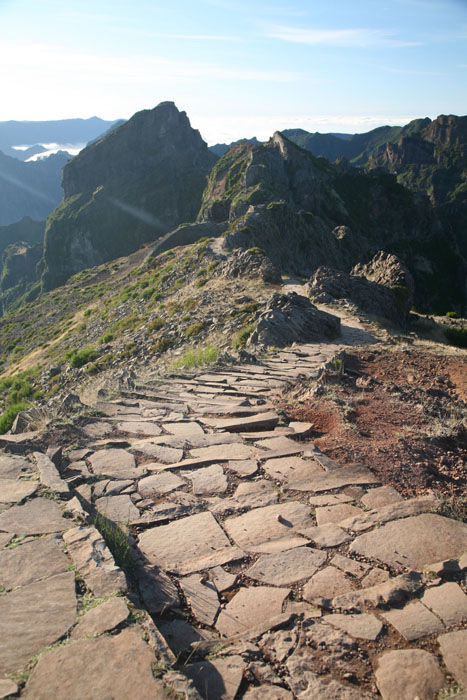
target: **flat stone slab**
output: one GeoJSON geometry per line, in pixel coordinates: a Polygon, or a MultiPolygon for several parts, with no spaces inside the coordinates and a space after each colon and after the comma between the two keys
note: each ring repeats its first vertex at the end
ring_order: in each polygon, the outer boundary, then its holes
{"type": "Polygon", "coordinates": [[[110,422],[102,421],[97,421],[89,423],[83,427],[83,431],[88,437],[93,438],[102,438],[112,432],[113,427],[110,422]]]}
{"type": "Polygon", "coordinates": [[[233,587],[237,579],[237,576],[226,571],[219,566],[211,569],[209,578],[214,585],[217,591],[221,593],[233,587]]]}
{"type": "Polygon", "coordinates": [[[323,621],[345,632],[355,638],[359,638],[369,640],[376,640],[383,628],[383,625],[374,615],[366,613],[360,614],[350,614],[346,615],[337,613],[324,616],[323,621]]]}
{"type": "Polygon", "coordinates": [[[465,687],[467,683],[467,629],[446,633],[438,637],[438,641],[443,660],[450,673],[452,673],[458,683],[465,687]]]}
{"type": "Polygon", "coordinates": [[[338,505],[342,503],[347,503],[353,501],[354,499],[352,496],[341,493],[336,494],[329,494],[318,496],[310,496],[308,500],[309,504],[316,507],[329,506],[338,505]]]}
{"type": "Polygon", "coordinates": [[[237,473],[241,476],[251,476],[258,471],[258,465],[256,461],[252,459],[247,459],[245,460],[233,460],[229,461],[227,466],[229,470],[233,471],[237,473]]]}
{"type": "Polygon", "coordinates": [[[359,536],[352,543],[350,549],[366,557],[380,561],[395,567],[402,566],[411,569],[419,569],[428,564],[448,558],[458,558],[467,548],[467,525],[458,521],[429,513],[424,514],[389,523],[380,528],[359,536]]]}
{"type": "Polygon", "coordinates": [[[136,469],[136,464],[134,456],[125,450],[116,448],[98,450],[88,457],[92,470],[94,474],[119,479],[126,479],[137,478],[142,475],[140,470],[136,469]]]}
{"type": "Polygon", "coordinates": [[[347,504],[342,503],[337,505],[321,507],[316,508],[315,516],[316,516],[318,527],[329,523],[339,523],[347,518],[363,515],[364,511],[357,507],[347,504]]]}
{"type": "Polygon", "coordinates": [[[146,609],[152,614],[161,614],[173,608],[179,608],[180,602],[178,591],[175,585],[166,573],[156,567],[152,567],[141,565],[135,569],[135,576],[138,581],[138,586],[146,609]]]}
{"type": "Polygon", "coordinates": [[[378,660],[378,665],[375,675],[377,686],[384,700],[414,700],[414,698],[427,699],[436,698],[438,690],[444,685],[445,679],[440,667],[434,656],[425,651],[417,649],[406,649],[386,652],[378,660]]]}
{"type": "Polygon", "coordinates": [[[194,615],[200,623],[210,626],[214,624],[219,608],[219,602],[217,590],[214,584],[209,581],[202,582],[199,575],[195,574],[181,579],[180,584],[194,615]]]}
{"type": "Polygon", "coordinates": [[[10,696],[10,695],[14,695],[18,692],[18,688],[17,684],[12,681],[8,679],[0,679],[0,698],[6,698],[10,696]]]}
{"type": "Polygon", "coordinates": [[[216,627],[222,635],[227,637],[247,631],[282,613],[283,604],[289,593],[289,589],[260,586],[259,587],[243,588],[236,594],[221,612],[216,623],[216,627]]]}
{"type": "Polygon", "coordinates": [[[74,640],[81,639],[86,636],[93,636],[101,634],[114,629],[128,618],[130,613],[128,608],[122,597],[117,597],[110,599],[90,610],[81,617],[79,623],[72,631],[70,638],[74,640]]]}
{"type": "Polygon", "coordinates": [[[302,534],[317,544],[322,547],[333,547],[342,544],[351,540],[351,538],[346,531],[334,523],[327,523],[319,527],[311,527],[300,530],[302,534]]]}
{"type": "Polygon", "coordinates": [[[353,582],[340,570],[332,566],[328,566],[317,572],[309,581],[305,586],[303,590],[303,598],[312,603],[321,599],[330,599],[341,594],[346,593],[354,588],[353,582]]]}
{"type": "Polygon", "coordinates": [[[287,586],[303,579],[311,577],[327,559],[327,555],[323,552],[306,547],[301,547],[274,554],[261,556],[253,566],[246,570],[245,574],[249,577],[258,581],[275,586],[287,586]]]}
{"type": "Polygon", "coordinates": [[[183,457],[183,450],[157,444],[148,440],[144,440],[140,441],[132,442],[131,450],[141,453],[147,457],[154,459],[163,464],[171,465],[171,464],[179,462],[183,457]]]}
{"type": "Polygon", "coordinates": [[[18,457],[13,457],[0,452],[0,479],[16,479],[21,476],[25,475],[29,472],[34,472],[33,468],[30,462],[18,457]]]}
{"type": "Polygon", "coordinates": [[[70,561],[61,549],[62,541],[61,536],[51,535],[46,537],[37,539],[17,546],[12,549],[5,549],[0,551],[0,585],[6,589],[10,589],[28,585],[39,579],[44,579],[65,571],[69,567],[70,561]]]}
{"type": "Polygon", "coordinates": [[[168,471],[164,471],[141,479],[138,484],[138,491],[143,498],[148,498],[157,493],[165,494],[180,488],[186,486],[186,482],[176,475],[168,471]]]}
{"type": "Polygon", "coordinates": [[[383,604],[390,605],[398,605],[419,591],[423,584],[421,575],[415,572],[411,572],[387,580],[380,584],[338,595],[332,601],[332,608],[347,611],[361,611],[366,605],[379,606],[383,604]]]}
{"type": "Polygon", "coordinates": [[[266,428],[270,429],[275,427],[279,421],[279,416],[274,412],[267,412],[265,413],[261,413],[248,417],[224,419],[215,419],[203,418],[203,423],[219,430],[224,430],[230,432],[239,432],[253,430],[260,428],[266,428]]]}
{"type": "Polygon", "coordinates": [[[316,475],[302,482],[295,483],[292,487],[296,490],[307,491],[311,491],[318,493],[350,485],[364,485],[378,483],[378,480],[371,471],[362,466],[356,465],[354,466],[344,467],[318,475],[316,475]]]}
{"type": "Polygon", "coordinates": [[[366,508],[375,509],[403,500],[402,497],[394,487],[390,486],[383,486],[368,490],[368,492],[362,496],[361,502],[366,508]]]}
{"type": "Polygon", "coordinates": [[[38,468],[41,485],[51,489],[53,491],[62,496],[67,496],[69,492],[69,486],[61,477],[56,467],[50,458],[45,454],[38,452],[34,452],[33,455],[35,461],[38,468]]]}
{"type": "Polygon", "coordinates": [[[124,523],[131,522],[139,517],[140,513],[138,509],[133,503],[129,495],[123,494],[124,495],[109,496],[105,496],[96,500],[95,504],[96,510],[109,519],[116,523],[124,523]]]}
{"type": "Polygon", "coordinates": [[[224,526],[231,538],[243,549],[250,552],[267,553],[272,553],[301,546],[307,543],[306,539],[300,536],[297,529],[309,526],[313,523],[310,512],[310,508],[298,502],[286,502],[279,504],[255,509],[240,516],[229,518],[225,521],[224,526]]]}
{"type": "Polygon", "coordinates": [[[265,460],[263,464],[264,471],[273,479],[283,482],[287,481],[291,484],[295,481],[302,481],[315,474],[322,474],[323,470],[319,464],[312,460],[306,460],[297,456],[293,456],[265,460]]]}
{"type": "Polygon", "coordinates": [[[357,578],[361,578],[368,573],[371,567],[369,565],[362,563],[341,555],[337,553],[331,560],[330,564],[353,576],[357,578]]]}
{"type": "Polygon", "coordinates": [[[162,432],[160,426],[155,423],[148,421],[123,421],[116,424],[116,428],[119,432],[123,432],[133,436],[159,436],[162,432]]]}
{"type": "Polygon", "coordinates": [[[200,495],[214,493],[225,493],[228,487],[228,480],[221,465],[215,464],[208,467],[202,468],[191,472],[187,472],[185,476],[192,481],[193,493],[196,495],[200,495]]]}
{"type": "Polygon", "coordinates": [[[33,495],[39,487],[39,483],[37,481],[33,481],[10,479],[0,479],[0,503],[8,504],[9,503],[16,503],[33,495]]]}
{"type": "Polygon", "coordinates": [[[224,550],[230,547],[230,542],[210,512],[203,512],[165,525],[148,530],[142,533],[139,538],[139,547],[143,554],[147,556],[150,562],[166,569],[172,569],[203,557],[211,555],[218,550],[224,550]]]}
{"type": "Polygon", "coordinates": [[[59,507],[54,501],[44,498],[36,498],[22,505],[12,507],[0,515],[0,531],[4,531],[13,533],[17,535],[38,535],[64,531],[70,527],[71,521],[64,518],[59,507]]]}
{"type": "Polygon", "coordinates": [[[467,619],[467,597],[457,583],[452,582],[448,582],[436,587],[426,589],[420,601],[448,625],[455,624],[467,619]]]}
{"type": "Polygon", "coordinates": [[[66,532],[63,537],[69,553],[77,567],[80,574],[84,579],[86,584],[96,597],[101,597],[117,592],[126,590],[126,578],[122,570],[116,566],[113,557],[98,530],[93,527],[76,527],[66,532]]]}
{"type": "Polygon", "coordinates": [[[401,609],[394,609],[381,614],[390,624],[396,628],[407,641],[412,641],[431,634],[438,634],[444,630],[444,626],[440,620],[421,603],[418,601],[412,601],[401,609]]]}
{"type": "Polygon", "coordinates": [[[148,645],[142,640],[142,627],[131,627],[114,636],[106,636],[87,640],[54,649],[40,656],[39,661],[28,681],[22,697],[32,700],[78,700],[82,698],[112,698],[112,700],[127,700],[132,697],[141,700],[168,700],[162,684],[153,677],[152,668],[155,658],[148,645]]]}
{"type": "Polygon", "coordinates": [[[191,644],[202,641],[212,640],[217,634],[201,628],[195,628],[184,620],[176,619],[169,621],[163,621],[158,624],[158,628],[172,651],[177,656],[182,652],[189,649],[191,644]]]}
{"type": "Polygon", "coordinates": [[[186,421],[184,422],[163,422],[162,427],[169,433],[176,436],[180,436],[187,439],[194,436],[199,436],[204,435],[204,431],[200,424],[194,421],[186,421]]]}
{"type": "Polygon", "coordinates": [[[439,502],[435,496],[431,495],[399,501],[368,512],[355,515],[344,520],[339,524],[345,528],[356,532],[360,532],[369,529],[370,527],[409,516],[414,516],[432,510],[439,502]]]}
{"type": "Polygon", "coordinates": [[[238,460],[257,459],[265,453],[254,447],[240,443],[225,443],[227,444],[214,445],[207,447],[192,449],[189,454],[194,458],[201,459],[214,460],[218,462],[234,460],[238,460]]]}
{"type": "Polygon", "coordinates": [[[298,454],[306,450],[307,446],[299,443],[285,436],[278,436],[278,437],[261,440],[255,443],[259,447],[274,451],[283,450],[290,451],[289,454],[298,454]]]}
{"type": "Polygon", "coordinates": [[[215,659],[211,661],[204,661],[184,666],[183,671],[186,676],[193,681],[194,686],[204,700],[234,700],[243,677],[243,672],[245,668],[245,663],[241,656],[229,656],[225,658],[215,659]]]}
{"type": "Polygon", "coordinates": [[[264,684],[264,685],[249,688],[243,697],[246,700],[293,700],[293,696],[291,692],[279,686],[273,686],[264,684]]]}
{"type": "Polygon", "coordinates": [[[76,614],[75,578],[73,572],[66,572],[29,585],[0,597],[0,673],[5,674],[14,672],[24,667],[31,657],[44,647],[53,643],[68,631],[75,621],[76,614]]]}

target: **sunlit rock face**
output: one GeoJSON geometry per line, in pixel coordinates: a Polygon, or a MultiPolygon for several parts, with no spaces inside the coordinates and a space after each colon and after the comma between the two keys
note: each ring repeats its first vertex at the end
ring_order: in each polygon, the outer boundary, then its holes
{"type": "Polygon", "coordinates": [[[48,218],[46,229],[44,255],[45,270],[42,281],[43,289],[50,289],[59,285],[76,272],[131,253],[143,243],[155,240],[181,223],[195,219],[200,206],[207,175],[216,159],[198,132],[192,128],[185,112],[180,112],[172,102],[164,102],[152,110],[145,110],[136,114],[127,122],[86,148],[64,168],[63,177],[64,198],[62,202],[48,218]]]}

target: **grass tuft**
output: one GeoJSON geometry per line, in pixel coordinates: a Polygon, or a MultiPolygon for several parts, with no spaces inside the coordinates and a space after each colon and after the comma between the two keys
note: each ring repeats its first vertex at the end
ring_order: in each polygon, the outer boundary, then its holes
{"type": "Polygon", "coordinates": [[[172,369],[177,369],[184,368],[189,369],[216,362],[219,355],[219,349],[214,346],[208,346],[204,347],[192,348],[173,361],[172,365],[172,369]]]}

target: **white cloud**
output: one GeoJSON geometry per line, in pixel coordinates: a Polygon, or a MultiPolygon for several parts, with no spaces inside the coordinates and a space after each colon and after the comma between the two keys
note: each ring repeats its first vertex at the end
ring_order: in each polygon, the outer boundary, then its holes
{"type": "Polygon", "coordinates": [[[278,25],[267,30],[268,37],[285,41],[310,45],[323,45],[350,48],[400,47],[417,46],[421,43],[396,39],[393,34],[382,30],[366,29],[310,29],[278,25]]]}

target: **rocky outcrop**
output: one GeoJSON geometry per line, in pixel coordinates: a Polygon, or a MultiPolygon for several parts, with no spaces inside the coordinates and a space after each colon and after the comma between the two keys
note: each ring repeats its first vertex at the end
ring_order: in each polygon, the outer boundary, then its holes
{"type": "Polygon", "coordinates": [[[7,247],[3,253],[1,260],[0,293],[0,310],[2,314],[11,309],[24,293],[29,285],[37,281],[38,277],[37,267],[42,257],[42,244],[33,244],[21,241],[7,247]]]}
{"type": "Polygon", "coordinates": [[[207,175],[216,159],[196,130],[192,129],[185,112],[179,112],[173,103],[166,102],[151,110],[145,110],[136,114],[127,122],[83,150],[64,170],[63,179],[64,199],[47,221],[45,237],[43,289],[49,289],[62,283],[71,275],[81,270],[133,252],[144,242],[156,239],[175,228],[182,222],[194,220],[199,209],[207,175]]]}
{"type": "Polygon", "coordinates": [[[351,271],[351,275],[365,278],[369,281],[385,287],[392,291],[396,298],[395,302],[398,314],[401,314],[404,320],[407,316],[414,302],[414,296],[415,286],[413,277],[408,269],[395,255],[387,253],[383,251],[379,251],[367,264],[357,264],[351,271]]]}
{"type": "Polygon", "coordinates": [[[247,342],[248,346],[259,345],[265,347],[271,346],[283,347],[294,342],[303,343],[322,341],[323,337],[330,339],[339,335],[340,329],[340,319],[333,315],[320,311],[305,297],[293,292],[289,294],[274,294],[263,312],[259,315],[255,330],[250,336],[247,342]]]}
{"type": "Polygon", "coordinates": [[[219,269],[219,273],[228,278],[260,277],[265,282],[272,284],[282,284],[282,278],[280,270],[274,266],[264,252],[257,248],[253,248],[246,250],[238,249],[233,251],[232,255],[228,259],[219,269]]]}

